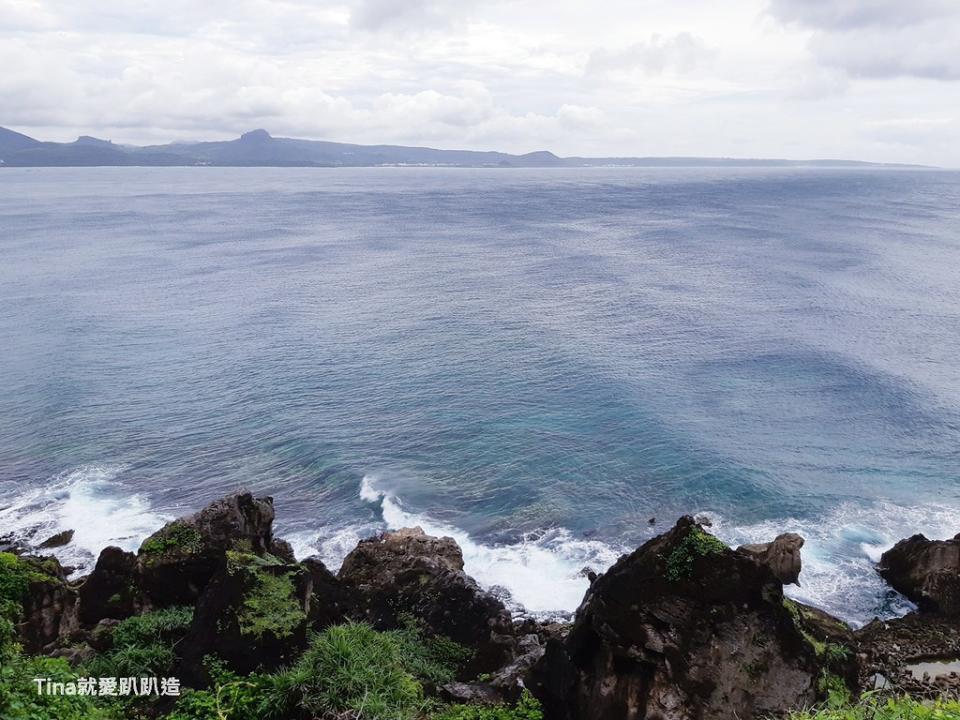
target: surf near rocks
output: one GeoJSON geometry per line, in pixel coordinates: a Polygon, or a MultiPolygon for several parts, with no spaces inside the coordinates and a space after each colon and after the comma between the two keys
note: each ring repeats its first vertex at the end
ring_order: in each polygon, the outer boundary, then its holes
{"type": "MultiPolygon", "coordinates": [[[[915,680],[908,667],[919,657],[941,656],[958,635],[955,617],[923,611],[904,620],[871,625],[857,633],[826,613],[783,598],[783,584],[799,577],[801,537],[785,534],[767,545],[730,549],[689,516],[620,560],[592,582],[571,625],[514,619],[508,609],[464,572],[462,550],[452,538],[431,537],[417,527],[386,533],[361,541],[334,575],[316,557],[297,562],[287,543],[273,536],[273,500],[241,492],[219,499],[196,514],[172,521],[145,540],[136,554],[106,547],[89,576],[71,583],[55,559],[10,555],[30,569],[18,634],[28,652],[66,657],[81,667],[109,650],[119,622],[164,611],[183,614],[169,666],[189,686],[203,688],[214,682],[206,659],[212,657],[236,676],[272,671],[295,663],[307,647],[312,632],[356,621],[386,632],[414,626],[420,634],[467,648],[454,677],[423,687],[437,702],[512,703],[529,690],[542,704],[547,717],[562,720],[621,718],[678,720],[774,717],[819,701],[831,690],[871,690],[878,674],[887,680],[886,690],[950,694],[950,683],[915,680]],[[905,648],[900,639],[907,630],[925,641],[905,648]]],[[[903,560],[911,577],[944,572],[921,548],[903,560]]]]}

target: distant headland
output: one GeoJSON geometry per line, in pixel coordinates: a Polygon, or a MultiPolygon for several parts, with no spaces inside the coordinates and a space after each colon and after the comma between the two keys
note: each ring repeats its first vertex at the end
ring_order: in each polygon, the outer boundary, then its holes
{"type": "Polygon", "coordinates": [[[924,166],[827,159],[802,160],[686,157],[560,157],[549,151],[536,151],[520,155],[491,151],[450,150],[390,145],[366,145],[275,137],[259,128],[230,141],[186,142],[147,146],[124,145],[85,135],[70,143],[44,142],[0,126],[0,167],[186,166],[265,167],[367,167],[390,166],[528,168],[571,167],[773,167],[916,168],[924,166]]]}

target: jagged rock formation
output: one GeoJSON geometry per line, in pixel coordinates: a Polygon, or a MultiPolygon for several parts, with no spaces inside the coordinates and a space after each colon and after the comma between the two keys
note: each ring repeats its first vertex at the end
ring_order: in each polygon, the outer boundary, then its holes
{"type": "Polygon", "coordinates": [[[138,613],[140,602],[138,590],[137,563],[137,556],[118,547],[107,547],[101,552],[94,569],[79,588],[78,595],[78,614],[81,624],[92,626],[104,619],[121,620],[138,613]]]}
{"type": "Polygon", "coordinates": [[[233,550],[261,555],[270,551],[273,543],[272,526],[274,514],[272,497],[256,498],[246,491],[232,494],[215,501],[196,514],[175,520],[149,537],[141,544],[138,554],[140,584],[150,607],[164,607],[194,603],[217,571],[225,564],[227,551],[233,550]]]}
{"type": "Polygon", "coordinates": [[[359,604],[354,614],[379,628],[397,627],[405,614],[416,618],[429,632],[446,636],[473,649],[475,655],[464,671],[466,675],[488,672],[499,668],[513,657],[515,641],[511,616],[500,601],[480,588],[474,580],[464,573],[462,552],[453,539],[428,537],[419,527],[383,534],[363,541],[345,558],[338,576],[339,580],[354,592],[359,604]]]}
{"type": "Polygon", "coordinates": [[[621,559],[591,586],[566,640],[549,642],[544,656],[535,666],[530,679],[550,718],[561,720],[659,720],[740,719],[777,714],[816,701],[819,664],[814,650],[801,633],[783,602],[782,585],[768,565],[733,551],[705,532],[691,517],[683,517],[674,528],[621,559]]]}
{"type": "Polygon", "coordinates": [[[890,585],[916,603],[922,611],[935,612],[953,615],[960,614],[960,534],[949,540],[931,542],[921,533],[901,541],[882,555],[879,571],[890,585]]]}
{"type": "Polygon", "coordinates": [[[805,541],[800,535],[793,533],[783,533],[770,543],[741,545],[738,549],[739,552],[745,553],[769,567],[777,579],[784,584],[799,584],[799,576],[802,568],[801,559],[801,550],[805,541]]]}

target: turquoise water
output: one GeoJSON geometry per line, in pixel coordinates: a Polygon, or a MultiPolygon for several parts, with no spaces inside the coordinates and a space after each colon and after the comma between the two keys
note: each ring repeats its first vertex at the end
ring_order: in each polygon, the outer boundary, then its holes
{"type": "Polygon", "coordinates": [[[2,170],[0,189],[0,525],[34,541],[69,525],[78,533],[62,557],[81,567],[108,541],[133,546],[157,524],[241,485],[276,497],[280,526],[302,553],[318,552],[334,566],[357,538],[387,526],[416,522],[456,536],[466,548],[468,571],[533,612],[574,609],[583,591],[582,566],[602,567],[685,513],[707,513],[726,541],[756,541],[793,529],[809,538],[798,596],[859,621],[907,607],[876,578],[871,563],[884,547],[907,534],[954,535],[960,494],[960,174],[948,172],[804,170],[579,169],[557,170],[107,168],[2,170]]]}

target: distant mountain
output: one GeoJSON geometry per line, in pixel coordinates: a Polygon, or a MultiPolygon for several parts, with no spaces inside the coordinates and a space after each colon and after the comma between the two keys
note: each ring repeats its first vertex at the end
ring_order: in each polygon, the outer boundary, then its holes
{"type": "Polygon", "coordinates": [[[363,145],[273,137],[265,130],[255,130],[229,141],[178,143],[142,147],[121,145],[89,136],[82,136],[72,143],[42,142],[11,130],[0,128],[0,166],[23,167],[50,166],[258,166],[357,167],[388,166],[511,167],[579,167],[602,166],[657,167],[790,167],[813,166],[871,167],[888,166],[874,163],[834,160],[791,161],[785,160],[678,157],[607,158],[559,157],[546,150],[520,155],[497,152],[453,150],[386,145],[363,145]]]}
{"type": "Polygon", "coordinates": [[[0,127],[0,158],[40,144],[39,142],[25,135],[0,127]]]}

